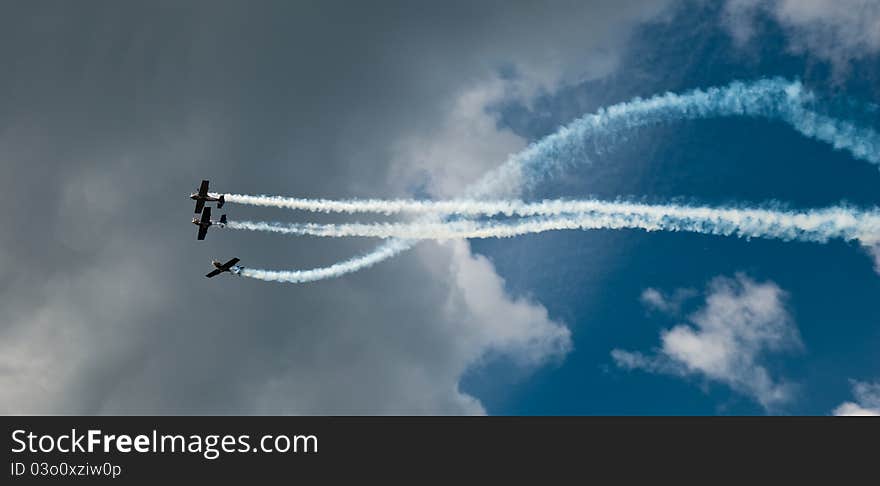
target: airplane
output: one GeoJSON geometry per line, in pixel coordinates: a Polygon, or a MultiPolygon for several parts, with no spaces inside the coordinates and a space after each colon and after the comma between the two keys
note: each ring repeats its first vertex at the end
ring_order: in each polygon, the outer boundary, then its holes
{"type": "Polygon", "coordinates": [[[196,201],[195,213],[201,213],[204,207],[206,202],[217,202],[217,208],[220,210],[225,202],[224,196],[214,197],[209,195],[208,192],[209,180],[202,180],[198,192],[191,194],[190,198],[196,201]]]}
{"type": "Polygon", "coordinates": [[[212,264],[216,269],[205,275],[207,278],[211,278],[222,273],[227,272],[234,273],[238,273],[238,269],[236,264],[240,261],[239,258],[234,258],[224,263],[220,263],[222,262],[216,260],[212,260],[212,264]]]}
{"type": "Polygon", "coordinates": [[[192,223],[199,226],[197,240],[204,240],[208,229],[211,225],[225,226],[227,222],[226,214],[221,215],[220,221],[211,221],[211,207],[205,207],[201,219],[197,218],[192,218],[192,223]]]}

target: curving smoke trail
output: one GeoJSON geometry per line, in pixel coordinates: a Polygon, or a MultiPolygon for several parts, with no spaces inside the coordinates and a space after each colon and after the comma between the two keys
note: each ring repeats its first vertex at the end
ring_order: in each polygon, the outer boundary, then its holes
{"type": "Polygon", "coordinates": [[[226,226],[232,229],[272,232],[300,236],[402,238],[410,240],[472,238],[502,238],[556,230],[621,229],[628,228],[655,231],[695,232],[715,235],[823,242],[833,239],[856,240],[870,246],[880,241],[880,210],[862,211],[844,207],[836,207],[805,211],[782,211],[748,208],[715,208],[702,206],[658,205],[619,202],[579,201],[560,204],[553,202],[527,205],[524,214],[540,215],[511,220],[474,220],[395,223],[293,224],[240,221],[232,221],[226,226]],[[590,209],[574,213],[564,210],[573,207],[589,207],[590,209]]]}
{"type": "MultiPolygon", "coordinates": [[[[578,119],[512,157],[464,191],[467,198],[509,197],[531,188],[545,178],[573,164],[588,162],[591,151],[601,153],[605,147],[619,138],[627,131],[641,127],[674,121],[729,116],[741,116],[771,119],[787,123],[804,136],[828,143],[838,149],[847,151],[857,158],[880,165],[880,133],[821,113],[814,95],[798,83],[774,77],[750,83],[734,82],[726,86],[693,90],[683,94],[668,93],[645,99],[636,98],[632,101],[615,105],[578,119]]],[[[325,268],[301,271],[242,270],[242,275],[273,281],[304,282],[339,276],[371,266],[410,248],[416,241],[395,239],[384,244],[368,254],[350,259],[325,268]]],[[[226,201],[267,206],[288,207],[289,198],[227,194],[226,201]]]]}
{"type": "MultiPolygon", "coordinates": [[[[299,270],[283,271],[256,269],[242,266],[239,275],[262,280],[273,281],[280,281],[294,283],[302,283],[316,281],[335,277],[351,271],[346,271],[348,262],[341,262],[331,266],[307,270],[299,270]]],[[[394,239],[361,259],[366,267],[392,257],[410,247],[402,245],[407,243],[394,239]]]]}

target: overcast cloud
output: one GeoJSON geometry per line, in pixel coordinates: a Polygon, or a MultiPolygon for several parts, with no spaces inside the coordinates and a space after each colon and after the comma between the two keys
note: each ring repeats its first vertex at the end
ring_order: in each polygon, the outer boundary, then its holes
{"type": "MultiPolygon", "coordinates": [[[[571,350],[570,325],[550,315],[540,303],[508,294],[489,260],[472,254],[467,243],[427,244],[392,261],[342,279],[306,285],[271,284],[225,276],[210,281],[202,277],[211,258],[242,257],[243,263],[266,268],[306,268],[328,264],[371,247],[372,242],[301,239],[211,231],[206,242],[195,241],[188,195],[202,177],[211,179],[213,190],[332,197],[405,195],[420,187],[437,196],[448,195],[527,143],[499,127],[484,107],[509,95],[526,100],[540,91],[613,71],[633,27],[664,12],[664,2],[611,0],[534,5],[527,2],[384,2],[380,4],[312,2],[42,2],[7,4],[0,13],[0,162],[0,197],[7,229],[0,234],[0,260],[7,275],[0,286],[0,413],[485,413],[482,403],[459,388],[462,373],[491,353],[506,355],[526,367],[556,362],[571,350]],[[502,67],[518,75],[499,77],[502,67]]],[[[253,214],[249,208],[228,207],[231,216],[253,214]]]]}

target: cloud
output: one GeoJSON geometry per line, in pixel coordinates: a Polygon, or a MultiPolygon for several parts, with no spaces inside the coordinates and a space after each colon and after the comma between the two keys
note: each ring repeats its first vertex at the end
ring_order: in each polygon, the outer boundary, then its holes
{"type": "Polygon", "coordinates": [[[873,260],[874,264],[874,268],[877,273],[880,274],[880,244],[875,244],[871,246],[866,246],[865,248],[869,255],[873,260]]]}
{"type": "Polygon", "coordinates": [[[725,9],[727,25],[735,39],[745,43],[754,35],[755,19],[758,14],[770,15],[787,31],[789,47],[796,52],[807,52],[832,63],[839,69],[844,69],[848,61],[875,55],[880,51],[880,4],[872,0],[728,0],[725,9]]]}
{"type": "Polygon", "coordinates": [[[665,295],[659,290],[652,288],[646,288],[642,293],[639,300],[649,309],[672,315],[678,315],[681,311],[681,306],[689,299],[697,295],[696,291],[692,289],[678,289],[670,295],[665,295]]]}
{"type": "MultiPolygon", "coordinates": [[[[322,366],[303,368],[295,357],[256,393],[258,410],[263,413],[284,413],[288,408],[337,413],[361,413],[365,410],[381,414],[446,413],[484,414],[485,410],[477,399],[459,390],[459,378],[468,368],[478,365],[489,355],[506,357],[525,369],[562,360],[572,348],[570,332],[564,324],[549,318],[546,308],[535,302],[511,297],[505,293],[502,280],[485,257],[472,254],[465,242],[423,245],[404,257],[413,260],[405,266],[422,268],[422,273],[404,274],[400,283],[388,281],[386,288],[393,296],[375,305],[379,309],[370,311],[388,319],[387,324],[362,335],[356,317],[341,318],[349,337],[339,336],[330,341],[316,341],[329,353],[315,357],[322,366]],[[339,344],[355,356],[337,356],[327,346],[339,344]],[[429,294],[414,293],[406,288],[428,286],[429,294]],[[338,387],[328,387],[327,383],[337,383],[338,387]],[[339,366],[340,360],[348,366],[339,366]]],[[[373,292],[358,288],[355,303],[375,298],[373,292]]],[[[356,310],[335,312],[337,317],[365,311],[363,306],[356,306],[356,310]]]]}
{"type": "MultiPolygon", "coordinates": [[[[0,255],[6,275],[0,286],[0,413],[277,413],[281,414],[374,413],[485,413],[479,399],[459,389],[462,373],[494,355],[530,368],[562,359],[572,346],[568,329],[538,302],[510,295],[488,259],[473,254],[467,244],[425,245],[387,263],[342,279],[299,286],[276,285],[233,278],[203,279],[210,258],[239,256],[245,264],[307,269],[370,249],[372,242],[299,240],[257,235],[213,234],[204,242],[194,241],[187,196],[201,177],[211,178],[213,189],[329,197],[408,195],[422,181],[432,194],[449,193],[526,143],[499,126],[485,106],[508,96],[522,97],[612,71],[633,27],[663,11],[664,1],[553,2],[538,10],[526,2],[447,2],[440,4],[387,3],[379,13],[370,5],[263,2],[259,4],[187,5],[172,10],[150,5],[15,7],[0,19],[6,41],[0,47],[0,62],[17,67],[0,79],[7,102],[0,117],[0,204],[12,209],[6,223],[17,230],[0,232],[0,255]],[[500,79],[499,67],[513,65],[516,77],[500,79]],[[58,197],[33,198],[33,188],[58,197]]],[[[228,207],[230,215],[250,216],[246,207],[228,207]]]]}
{"type": "Polygon", "coordinates": [[[651,288],[647,288],[642,292],[640,299],[645,306],[660,310],[665,310],[669,308],[669,304],[664,297],[658,290],[651,288]]]}
{"type": "Polygon", "coordinates": [[[688,323],[679,324],[661,333],[661,347],[652,355],[616,349],[612,350],[611,355],[617,365],[625,369],[642,369],[648,372],[700,377],[712,382],[721,383],[753,398],[768,409],[784,403],[793,397],[794,386],[770,375],[763,358],[769,353],[802,349],[799,333],[785,306],[786,294],[773,282],[757,282],[742,273],[732,278],[718,277],[710,282],[704,306],[688,317],[688,323]]]}
{"type": "Polygon", "coordinates": [[[874,383],[851,380],[852,391],[855,398],[855,402],[845,402],[834,409],[833,414],[839,416],[880,416],[880,382],[874,383]]]}
{"type": "Polygon", "coordinates": [[[503,279],[497,275],[491,262],[484,256],[472,254],[467,242],[451,241],[442,246],[451,247],[453,283],[447,295],[445,310],[449,321],[470,322],[478,334],[478,347],[499,351],[512,356],[521,364],[529,366],[540,365],[546,361],[564,357],[572,348],[571,333],[567,327],[549,318],[547,310],[541,305],[522,297],[511,297],[505,292],[503,279]]]}
{"type": "Polygon", "coordinates": [[[432,133],[414,133],[397,140],[391,169],[393,174],[405,181],[422,182],[425,189],[434,197],[447,198],[459,195],[463,187],[476,180],[487,171],[526,146],[525,140],[505,129],[499,129],[497,120],[487,111],[487,107],[504,99],[508,94],[504,87],[510,82],[495,77],[465,88],[454,97],[432,133]]]}

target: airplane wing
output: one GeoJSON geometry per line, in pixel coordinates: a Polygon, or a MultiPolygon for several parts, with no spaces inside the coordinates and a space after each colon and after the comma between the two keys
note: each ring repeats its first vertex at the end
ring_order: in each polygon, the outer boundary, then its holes
{"type": "Polygon", "coordinates": [[[204,240],[206,234],[209,226],[209,224],[203,224],[206,223],[210,223],[211,211],[211,207],[205,207],[202,213],[201,220],[202,225],[199,226],[197,240],[204,240]]]}
{"type": "Polygon", "coordinates": [[[201,213],[205,205],[205,200],[203,199],[197,199],[196,202],[195,209],[194,213],[201,213]]]}
{"type": "Polygon", "coordinates": [[[198,194],[202,197],[207,197],[208,195],[209,181],[207,180],[202,180],[201,184],[200,185],[198,194]]]}
{"type": "Polygon", "coordinates": [[[221,267],[225,270],[227,270],[236,265],[240,260],[239,258],[234,258],[224,263],[221,267]]]}
{"type": "Polygon", "coordinates": [[[239,258],[233,258],[223,264],[218,268],[205,275],[207,278],[211,278],[224,272],[228,271],[240,261],[239,258]]]}

